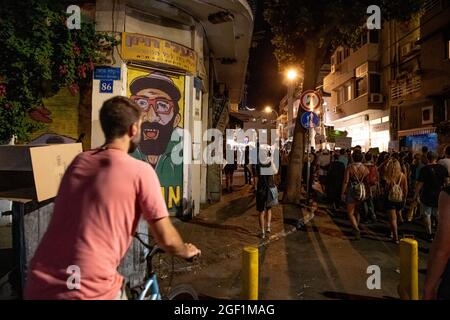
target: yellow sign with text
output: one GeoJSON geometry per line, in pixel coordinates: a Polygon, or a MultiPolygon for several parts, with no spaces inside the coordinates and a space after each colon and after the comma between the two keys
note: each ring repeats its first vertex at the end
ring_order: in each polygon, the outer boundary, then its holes
{"type": "Polygon", "coordinates": [[[195,51],[186,47],[171,41],[134,33],[122,32],[122,58],[126,60],[134,60],[149,61],[169,65],[186,71],[192,74],[196,74],[197,64],[197,56],[195,51]]]}

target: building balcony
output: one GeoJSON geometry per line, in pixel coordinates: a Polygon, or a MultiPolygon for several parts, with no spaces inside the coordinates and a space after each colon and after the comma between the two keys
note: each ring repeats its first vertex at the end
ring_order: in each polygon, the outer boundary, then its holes
{"type": "Polygon", "coordinates": [[[348,118],[362,114],[367,113],[369,114],[375,111],[384,110],[384,95],[377,93],[366,93],[356,98],[352,99],[334,107],[327,108],[327,114],[326,116],[327,122],[331,122],[348,118]]]}
{"type": "Polygon", "coordinates": [[[355,70],[363,65],[367,63],[368,67],[368,72],[378,72],[376,64],[380,57],[379,50],[379,43],[367,43],[355,52],[354,52],[340,64],[331,65],[331,73],[324,77],[324,90],[327,92],[331,92],[340,86],[341,86],[355,77],[355,70]]]}
{"type": "Polygon", "coordinates": [[[421,91],[422,85],[422,81],[420,76],[416,75],[405,79],[395,81],[395,83],[390,86],[390,92],[391,100],[395,101],[396,100],[407,100],[414,97],[421,91]]]}

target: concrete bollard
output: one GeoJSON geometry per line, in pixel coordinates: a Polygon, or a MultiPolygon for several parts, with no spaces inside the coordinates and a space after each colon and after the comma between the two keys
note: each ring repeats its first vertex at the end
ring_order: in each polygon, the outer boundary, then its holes
{"type": "Polygon", "coordinates": [[[259,257],[258,248],[249,246],[243,249],[242,258],[242,262],[241,277],[242,281],[241,288],[241,298],[245,300],[258,300],[258,292],[259,270],[259,257]]]}
{"type": "Polygon", "coordinates": [[[418,244],[416,240],[408,238],[404,238],[400,240],[400,282],[398,288],[398,292],[401,300],[419,300],[418,277],[418,244]]]}

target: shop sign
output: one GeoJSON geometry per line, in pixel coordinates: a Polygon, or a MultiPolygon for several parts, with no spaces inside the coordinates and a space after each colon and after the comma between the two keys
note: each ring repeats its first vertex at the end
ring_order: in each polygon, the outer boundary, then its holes
{"type": "Polygon", "coordinates": [[[187,71],[188,73],[195,74],[197,70],[197,56],[195,51],[177,43],[167,40],[148,36],[139,34],[123,32],[122,35],[122,58],[126,60],[148,61],[163,64],[183,70],[187,71]]]}
{"type": "Polygon", "coordinates": [[[326,129],[326,133],[328,142],[335,142],[335,138],[338,137],[345,137],[348,135],[347,131],[343,131],[335,130],[331,127],[327,127],[326,129]],[[329,128],[331,129],[328,129],[329,128]]]}
{"type": "Polygon", "coordinates": [[[121,68],[117,67],[96,67],[94,71],[94,79],[97,80],[120,80],[121,78],[121,68]]]}
{"type": "Polygon", "coordinates": [[[382,123],[374,125],[371,126],[371,131],[374,132],[389,131],[389,122],[384,122],[386,123],[382,123]]]}

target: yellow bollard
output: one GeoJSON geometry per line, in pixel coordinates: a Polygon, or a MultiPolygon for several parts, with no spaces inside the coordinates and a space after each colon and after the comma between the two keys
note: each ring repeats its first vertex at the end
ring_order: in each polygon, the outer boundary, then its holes
{"type": "Polygon", "coordinates": [[[258,285],[259,275],[258,248],[252,247],[244,247],[242,255],[242,265],[241,276],[242,280],[241,293],[241,298],[245,300],[258,300],[258,285]]]}
{"type": "Polygon", "coordinates": [[[418,275],[418,244],[416,240],[408,238],[404,238],[400,240],[400,283],[398,287],[398,292],[401,300],[419,300],[418,275]]]}

